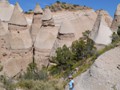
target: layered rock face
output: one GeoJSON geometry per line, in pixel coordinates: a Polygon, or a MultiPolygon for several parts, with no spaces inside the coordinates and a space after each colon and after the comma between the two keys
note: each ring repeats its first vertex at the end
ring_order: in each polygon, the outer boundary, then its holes
{"type": "Polygon", "coordinates": [[[10,36],[11,42],[10,40],[11,49],[19,50],[20,49],[21,50],[22,48],[22,50],[31,48],[32,46],[32,42],[29,30],[26,19],[25,18],[23,14],[23,13],[20,12],[17,6],[15,6],[13,13],[8,25],[9,27],[8,28],[10,32],[10,36]]]}
{"type": "Polygon", "coordinates": [[[3,72],[1,73],[4,73],[8,75],[9,77],[13,77],[13,76],[18,74],[22,71],[25,71],[29,63],[32,62],[33,55],[32,54],[32,40],[30,35],[29,28],[28,28],[26,20],[24,16],[23,17],[23,13],[20,12],[17,5],[16,5],[14,9],[13,13],[8,25],[9,33],[9,39],[8,39],[10,47],[10,54],[8,58],[7,57],[5,61],[4,59],[4,63],[3,61],[2,64],[4,68],[3,67],[3,72]]]}
{"type": "Polygon", "coordinates": [[[9,31],[8,33],[7,29],[4,28],[4,23],[1,22],[1,19],[0,22],[0,61],[3,62],[4,60],[4,59],[8,58],[9,54],[10,54],[10,50],[9,37],[9,31]]]}
{"type": "Polygon", "coordinates": [[[55,27],[54,22],[53,20],[51,10],[50,12],[49,8],[46,8],[44,12],[44,15],[42,21],[43,19],[42,27],[40,29],[39,33],[37,35],[36,40],[34,45],[35,49],[35,56],[34,56],[37,63],[38,63],[39,67],[40,68],[45,65],[46,67],[49,63],[49,61],[50,53],[52,49],[54,43],[56,39],[58,31],[58,29],[59,28],[55,27]]]}
{"type": "MultiPolygon", "coordinates": [[[[118,79],[120,76],[120,53],[117,52],[120,52],[120,47],[117,47],[105,53],[96,59],[95,63],[91,66],[91,68],[84,73],[80,76],[79,76],[74,79],[75,83],[75,90],[120,90],[120,83],[119,85],[120,79],[118,79]]],[[[67,87],[66,90],[68,90],[67,87]]]]}
{"type": "Polygon", "coordinates": [[[58,47],[62,47],[64,45],[68,46],[69,47],[70,47],[72,43],[75,39],[75,30],[73,26],[70,21],[66,19],[67,20],[64,20],[60,27],[57,38],[58,46],[58,47]]]}
{"type": "Polygon", "coordinates": [[[31,29],[31,33],[33,41],[34,43],[36,38],[36,37],[42,25],[42,23],[43,11],[39,5],[40,4],[37,4],[34,11],[33,19],[31,29]]]}
{"type": "Polygon", "coordinates": [[[87,30],[91,31],[94,26],[93,32],[92,30],[93,35],[92,36],[94,41],[98,44],[102,44],[107,45],[111,42],[109,37],[111,32],[109,28],[109,27],[111,23],[111,19],[108,14],[104,11],[102,11],[102,16],[98,15],[98,19],[97,17],[98,11],[97,13],[93,10],[92,9],[88,9],[76,11],[68,11],[54,12],[52,13],[49,8],[46,8],[43,13],[43,11],[39,5],[36,5],[33,16],[27,15],[26,18],[24,13],[23,15],[23,11],[18,3],[14,6],[10,4],[7,0],[0,0],[0,20],[1,18],[0,25],[0,58],[1,64],[4,66],[2,74],[5,73],[9,76],[12,77],[18,75],[21,71],[25,71],[26,67],[27,68],[28,64],[32,62],[32,61],[34,57],[35,61],[40,69],[44,66],[48,66],[50,56],[54,56],[55,52],[58,47],[62,47],[65,43],[68,47],[72,44],[73,41],[78,39],[83,36],[81,34],[87,30]]]}
{"type": "Polygon", "coordinates": [[[84,31],[89,30],[91,31],[95,22],[97,15],[94,10],[90,9],[91,10],[82,10],[75,12],[65,11],[56,13],[55,12],[53,17],[54,19],[56,27],[57,26],[61,26],[61,23],[66,19],[70,21],[75,30],[75,38],[78,39],[81,37],[82,37],[82,32],[86,32],[84,31]]]}
{"type": "Polygon", "coordinates": [[[44,12],[44,15],[42,19],[43,20],[42,25],[45,26],[55,26],[52,14],[49,8],[47,7],[44,12]]]}
{"type": "Polygon", "coordinates": [[[111,27],[111,29],[114,31],[112,32],[116,32],[118,30],[118,26],[120,26],[120,3],[117,7],[116,11],[114,15],[114,17],[111,27]]]}

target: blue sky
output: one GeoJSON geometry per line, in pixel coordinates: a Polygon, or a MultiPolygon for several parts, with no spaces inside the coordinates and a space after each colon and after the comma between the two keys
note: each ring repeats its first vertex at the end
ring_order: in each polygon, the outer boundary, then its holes
{"type": "MultiPolygon", "coordinates": [[[[69,3],[83,5],[88,6],[94,9],[94,10],[103,9],[109,12],[111,16],[114,16],[114,13],[118,4],[119,2],[120,4],[120,0],[58,0],[60,1],[69,3]]],[[[19,2],[20,6],[22,7],[24,11],[28,11],[30,9],[34,9],[34,8],[37,2],[38,3],[40,4],[42,8],[46,6],[47,5],[49,5],[57,1],[55,0],[9,0],[10,3],[15,4],[17,2],[19,2]]]]}

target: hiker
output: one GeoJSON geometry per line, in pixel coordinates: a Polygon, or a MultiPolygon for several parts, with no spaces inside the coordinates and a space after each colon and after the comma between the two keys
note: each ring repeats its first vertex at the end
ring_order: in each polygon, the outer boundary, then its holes
{"type": "Polygon", "coordinates": [[[70,79],[69,86],[69,90],[74,90],[74,81],[72,76],[69,76],[69,81],[70,79]]]}

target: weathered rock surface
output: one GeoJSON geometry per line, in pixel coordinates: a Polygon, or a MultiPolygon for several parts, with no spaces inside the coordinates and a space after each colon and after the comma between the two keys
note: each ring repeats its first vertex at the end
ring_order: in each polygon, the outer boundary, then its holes
{"type": "MultiPolygon", "coordinates": [[[[8,55],[5,51],[3,55],[5,57],[7,57],[2,59],[1,58],[1,63],[3,66],[3,71],[0,73],[4,74],[4,73],[8,75],[9,77],[13,77],[18,74],[22,71],[25,71],[29,63],[32,62],[33,57],[32,48],[32,40],[30,34],[29,29],[27,25],[27,22],[22,12],[20,12],[17,5],[14,8],[13,14],[10,20],[8,25],[9,31],[9,37],[6,42],[4,41],[5,45],[7,43],[9,43],[7,44],[11,46],[8,48],[3,44],[3,48],[6,47],[5,49],[7,49],[7,52],[10,52],[8,55]],[[10,42],[7,42],[8,40],[10,42]]],[[[3,30],[5,29],[1,28],[2,31],[5,31],[3,30]]],[[[2,40],[4,40],[3,38],[2,40]]]]}
{"type": "Polygon", "coordinates": [[[42,25],[42,23],[43,11],[39,5],[37,4],[34,11],[33,19],[31,27],[31,32],[30,30],[33,42],[35,42],[36,37],[42,25]]]}
{"type": "Polygon", "coordinates": [[[102,15],[105,19],[105,20],[109,27],[111,27],[111,26],[113,19],[109,14],[108,12],[104,10],[97,10],[96,13],[99,14],[99,11],[100,11],[102,15]]]}
{"type": "Polygon", "coordinates": [[[97,25],[95,30],[99,32],[99,33],[95,34],[97,35],[97,39],[94,41],[100,41],[95,43],[97,43],[106,45],[106,41],[110,43],[109,40],[109,36],[107,31],[109,31],[109,27],[111,23],[111,18],[107,12],[103,11],[102,12],[103,18],[99,20],[101,21],[96,21],[97,15],[98,13],[91,9],[84,9],[76,11],[67,11],[55,12],[51,12],[49,8],[45,8],[44,13],[43,11],[39,5],[36,5],[36,7],[33,14],[29,15],[23,13],[23,11],[18,3],[14,6],[10,4],[7,0],[0,0],[0,20],[1,18],[0,25],[0,58],[1,64],[4,66],[2,74],[4,73],[8,74],[8,76],[12,77],[18,75],[21,71],[25,71],[26,68],[28,64],[32,62],[34,56],[34,58],[40,68],[42,68],[42,66],[47,66],[49,63],[49,57],[55,55],[55,51],[58,47],[62,47],[65,43],[68,47],[69,46],[71,45],[72,41],[76,40],[83,36],[81,34],[87,30],[92,30],[95,23],[101,24],[100,25],[100,27],[97,25]],[[103,35],[105,36],[101,42],[101,37],[103,37],[103,35]],[[106,37],[103,33],[103,31],[106,35],[106,37]]]}
{"type": "Polygon", "coordinates": [[[53,16],[49,8],[47,8],[49,7],[45,8],[44,13],[42,20],[42,25],[45,26],[54,26],[55,24],[54,23],[53,16]]]}
{"type": "Polygon", "coordinates": [[[69,47],[70,47],[72,43],[75,39],[75,30],[71,22],[72,21],[66,20],[64,20],[60,27],[57,38],[58,46],[58,47],[62,47],[64,45],[68,46],[69,47]]]}
{"type": "Polygon", "coordinates": [[[112,23],[111,28],[113,31],[114,32],[116,32],[118,28],[119,25],[120,27],[120,3],[117,7],[116,11],[114,15],[114,18],[112,23]]]}
{"type": "Polygon", "coordinates": [[[53,18],[51,14],[52,14],[50,10],[48,9],[50,8],[46,8],[44,12],[46,13],[43,15],[43,20],[42,18],[43,22],[42,27],[40,29],[36,37],[36,40],[34,45],[35,49],[35,53],[34,58],[35,56],[36,63],[38,63],[40,69],[42,66],[47,66],[49,63],[50,52],[51,52],[53,46],[57,36],[58,30],[58,28],[54,25],[54,21],[51,22],[52,19],[53,21],[53,18]],[[47,17],[47,14],[49,14],[49,17],[47,17]]]}
{"type": "Polygon", "coordinates": [[[95,23],[92,31],[91,32],[90,37],[95,43],[99,45],[100,44],[105,45],[109,45],[111,43],[112,39],[111,40],[112,32],[105,20],[105,18],[101,13],[101,11],[99,11],[99,13],[95,23]]]}
{"type": "Polygon", "coordinates": [[[0,0],[0,19],[3,21],[9,21],[12,15],[12,14],[14,7],[14,6],[9,3],[8,0],[0,0]]]}
{"type": "MultiPolygon", "coordinates": [[[[75,90],[120,90],[120,84],[119,86],[120,78],[119,80],[120,74],[120,52],[119,54],[120,50],[120,47],[117,47],[105,53],[97,58],[95,62],[90,68],[89,70],[88,70],[80,76],[79,76],[74,79],[75,81],[75,90]]],[[[67,87],[66,90],[68,90],[67,87]]]]}

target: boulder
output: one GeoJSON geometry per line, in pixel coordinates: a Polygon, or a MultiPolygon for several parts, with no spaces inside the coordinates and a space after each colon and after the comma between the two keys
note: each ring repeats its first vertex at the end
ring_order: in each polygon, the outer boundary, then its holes
{"type": "MultiPolygon", "coordinates": [[[[120,53],[117,52],[120,52],[120,47],[117,47],[113,49],[106,52],[102,55],[97,58],[92,66],[85,72],[79,76],[74,79],[75,83],[75,90],[119,90],[119,86],[120,78],[119,80],[120,74],[120,53]]],[[[67,87],[66,90],[68,90],[67,87]]]]}

